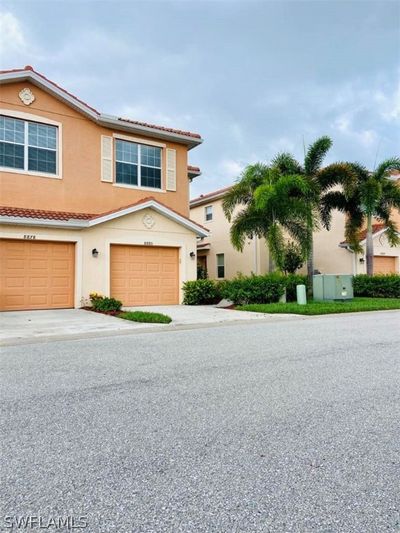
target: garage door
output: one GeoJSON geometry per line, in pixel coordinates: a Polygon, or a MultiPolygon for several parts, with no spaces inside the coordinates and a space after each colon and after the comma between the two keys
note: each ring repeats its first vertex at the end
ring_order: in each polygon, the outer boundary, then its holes
{"type": "Polygon", "coordinates": [[[1,281],[0,310],[9,310],[64,308],[70,308],[74,306],[74,243],[68,243],[13,240],[0,240],[0,269],[1,281]]]}
{"type": "Polygon", "coordinates": [[[387,274],[396,273],[396,257],[378,256],[374,256],[374,274],[387,274]]]}
{"type": "Polygon", "coordinates": [[[120,300],[127,306],[142,305],[166,305],[179,303],[179,259],[178,248],[132,246],[118,245],[111,245],[111,296],[120,300]]]}

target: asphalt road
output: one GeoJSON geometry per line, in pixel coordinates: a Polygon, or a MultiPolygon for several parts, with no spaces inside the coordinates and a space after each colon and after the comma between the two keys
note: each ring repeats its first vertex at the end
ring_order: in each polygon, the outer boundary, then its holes
{"type": "Polygon", "coordinates": [[[47,343],[3,348],[1,355],[1,437],[2,447],[0,531],[17,531],[6,527],[14,517],[42,516],[42,521],[75,516],[75,525],[89,525],[77,531],[129,533],[142,532],[362,532],[400,531],[400,312],[382,312],[230,326],[47,343]]]}

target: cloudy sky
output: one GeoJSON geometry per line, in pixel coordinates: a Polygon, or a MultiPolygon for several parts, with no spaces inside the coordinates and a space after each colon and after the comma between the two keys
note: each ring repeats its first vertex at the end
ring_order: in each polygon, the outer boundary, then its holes
{"type": "Polygon", "coordinates": [[[3,0],[0,10],[0,68],[12,68],[30,65],[103,112],[198,132],[204,137],[204,144],[190,152],[190,162],[201,167],[204,174],[192,184],[192,196],[232,183],[246,164],[260,160],[267,161],[279,151],[291,151],[301,159],[304,146],[325,133],[333,138],[334,145],[328,160],[357,160],[373,168],[375,160],[400,154],[400,1],[253,1],[249,0],[191,1],[75,1],[3,0]]]}

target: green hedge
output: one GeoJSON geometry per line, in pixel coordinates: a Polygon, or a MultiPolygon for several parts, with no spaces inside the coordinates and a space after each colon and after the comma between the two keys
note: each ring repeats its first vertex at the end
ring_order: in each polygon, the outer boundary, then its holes
{"type": "Polygon", "coordinates": [[[284,276],[277,274],[269,274],[265,275],[254,275],[246,277],[239,276],[231,280],[221,282],[220,288],[222,297],[231,300],[237,305],[241,305],[251,303],[268,303],[277,302],[284,293],[286,284],[284,276]]]}
{"type": "Polygon", "coordinates": [[[353,282],[354,296],[360,297],[391,298],[400,298],[400,275],[396,274],[384,275],[379,275],[369,276],[364,274],[353,276],[353,282]]]}
{"type": "Polygon", "coordinates": [[[221,298],[219,283],[208,279],[200,279],[195,281],[188,281],[183,284],[184,298],[183,303],[187,305],[201,305],[217,303],[221,298]]]}
{"type": "Polygon", "coordinates": [[[239,276],[232,280],[220,281],[205,279],[185,282],[183,287],[184,293],[184,304],[189,305],[198,305],[215,303],[224,298],[232,301],[237,305],[251,303],[268,303],[277,302],[283,294],[288,283],[289,295],[295,294],[295,284],[304,282],[303,276],[284,276],[273,273],[261,276],[239,276]]]}

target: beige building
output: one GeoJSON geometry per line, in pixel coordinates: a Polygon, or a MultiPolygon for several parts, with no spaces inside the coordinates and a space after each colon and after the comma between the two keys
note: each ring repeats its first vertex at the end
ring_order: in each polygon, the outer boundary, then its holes
{"type": "MultiPolygon", "coordinates": [[[[191,218],[209,229],[210,233],[208,237],[200,239],[197,246],[198,264],[207,270],[208,276],[213,279],[230,279],[240,273],[247,275],[252,273],[263,274],[269,272],[269,255],[264,239],[248,239],[242,252],[235,250],[230,241],[230,224],[225,217],[222,207],[223,198],[230,186],[195,198],[190,203],[191,218]]],[[[351,274],[366,273],[365,254],[354,254],[344,242],[345,224],[345,216],[337,211],[333,213],[331,231],[322,230],[314,234],[314,268],[324,274],[351,274]]],[[[385,234],[385,228],[379,224],[374,224],[374,267],[375,273],[400,273],[400,247],[393,248],[389,246],[385,234]]],[[[360,244],[365,248],[365,232],[360,244]]],[[[305,273],[306,269],[304,265],[300,272],[305,273]]],[[[395,214],[400,221],[400,216],[395,214]]]]}
{"type": "Polygon", "coordinates": [[[29,67],[0,72],[0,237],[1,277],[0,309],[8,310],[80,307],[93,291],[120,299],[124,305],[144,305],[175,304],[182,301],[182,282],[196,278],[196,243],[198,238],[206,238],[209,230],[189,218],[189,181],[200,174],[199,168],[188,166],[188,151],[202,143],[200,134],[104,115],[29,67]]]}

